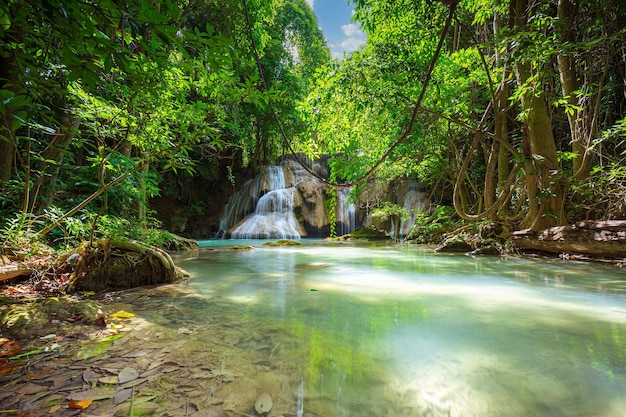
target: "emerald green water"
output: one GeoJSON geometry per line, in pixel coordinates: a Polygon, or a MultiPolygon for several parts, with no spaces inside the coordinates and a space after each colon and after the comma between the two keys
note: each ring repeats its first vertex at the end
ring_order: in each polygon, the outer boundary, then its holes
{"type": "MultiPolygon", "coordinates": [[[[626,416],[626,274],[617,266],[540,258],[526,259],[436,254],[428,248],[404,245],[336,244],[319,241],[306,242],[302,247],[262,247],[257,244],[254,250],[215,250],[180,256],[174,260],[193,276],[184,286],[194,295],[172,298],[177,314],[158,318],[164,312],[149,312],[150,304],[136,307],[138,314],[167,326],[194,325],[194,338],[225,341],[259,369],[255,378],[280,379],[292,403],[285,415],[300,416],[508,416],[626,416]]],[[[206,242],[202,246],[242,243],[230,241],[206,242]]]]}

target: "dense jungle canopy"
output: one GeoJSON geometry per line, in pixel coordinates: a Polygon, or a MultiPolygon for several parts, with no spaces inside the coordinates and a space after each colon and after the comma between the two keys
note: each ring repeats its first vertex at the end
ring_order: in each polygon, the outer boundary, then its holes
{"type": "Polygon", "coordinates": [[[408,178],[419,180],[439,203],[453,206],[457,216],[468,222],[490,221],[505,225],[507,230],[540,229],[587,219],[624,219],[626,215],[626,3],[620,0],[350,0],[355,9],[354,21],[367,33],[367,44],[340,60],[332,59],[314,15],[305,0],[166,0],[87,1],[9,0],[0,5],[0,214],[2,238],[13,241],[46,236],[56,245],[104,236],[131,235],[158,225],[149,200],[158,195],[176,196],[187,209],[201,215],[209,203],[195,199],[187,184],[195,180],[236,184],[243,169],[253,170],[292,150],[309,156],[330,155],[332,181],[357,182],[381,160],[373,175],[381,179],[408,178]]]}

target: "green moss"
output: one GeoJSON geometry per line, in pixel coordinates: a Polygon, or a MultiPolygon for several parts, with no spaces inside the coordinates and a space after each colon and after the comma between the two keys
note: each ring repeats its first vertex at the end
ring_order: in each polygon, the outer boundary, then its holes
{"type": "Polygon", "coordinates": [[[364,226],[356,229],[350,234],[350,238],[353,239],[381,240],[386,240],[391,238],[386,232],[378,230],[378,229],[372,226],[364,226]]]}
{"type": "Polygon", "coordinates": [[[303,245],[299,242],[291,240],[282,239],[275,242],[268,242],[263,245],[266,246],[298,246],[303,245]]]}

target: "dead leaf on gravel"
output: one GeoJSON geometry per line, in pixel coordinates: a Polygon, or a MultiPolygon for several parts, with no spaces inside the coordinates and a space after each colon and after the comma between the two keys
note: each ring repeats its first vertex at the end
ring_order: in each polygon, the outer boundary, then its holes
{"type": "Polygon", "coordinates": [[[141,357],[146,355],[147,353],[143,351],[133,351],[135,352],[130,352],[121,356],[124,358],[136,358],[141,357]]]}
{"type": "Polygon", "coordinates": [[[87,369],[83,372],[82,377],[84,382],[88,384],[90,384],[97,381],[99,377],[93,369],[87,369]]]}
{"type": "Polygon", "coordinates": [[[118,380],[120,384],[135,380],[139,377],[138,371],[132,367],[124,367],[126,368],[122,369],[118,375],[118,380]]]}
{"type": "Polygon", "coordinates": [[[122,390],[117,393],[113,399],[113,404],[117,405],[118,404],[123,402],[127,400],[131,397],[133,389],[132,388],[128,388],[122,390]]]}
{"type": "Polygon", "coordinates": [[[11,341],[6,339],[2,339],[5,340],[0,346],[0,357],[11,357],[16,355],[20,353],[20,347],[18,342],[16,341],[11,341]]]}
{"type": "Polygon", "coordinates": [[[102,383],[103,384],[117,384],[118,382],[118,376],[116,375],[109,375],[111,376],[106,376],[98,378],[98,382],[102,383]]]}
{"type": "Polygon", "coordinates": [[[32,395],[41,392],[45,391],[47,392],[49,388],[47,386],[43,386],[38,384],[31,383],[29,382],[20,387],[19,388],[19,393],[23,394],[24,395],[32,395]]]}
{"type": "Polygon", "coordinates": [[[112,387],[97,387],[92,389],[84,391],[73,392],[69,394],[66,398],[69,400],[73,400],[80,401],[86,399],[90,399],[94,401],[113,398],[115,394],[115,389],[112,387]]]}

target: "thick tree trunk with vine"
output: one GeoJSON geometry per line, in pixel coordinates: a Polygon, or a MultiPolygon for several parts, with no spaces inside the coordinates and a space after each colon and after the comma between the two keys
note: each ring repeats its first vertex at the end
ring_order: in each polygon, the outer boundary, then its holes
{"type": "Polygon", "coordinates": [[[541,230],[563,223],[563,202],[562,193],[557,172],[559,168],[555,143],[550,120],[545,102],[541,98],[531,95],[522,99],[524,109],[527,113],[527,119],[523,131],[523,146],[526,159],[525,166],[525,176],[529,209],[522,223],[522,227],[534,230],[541,230]]]}
{"type": "MultiPolygon", "coordinates": [[[[494,102],[494,129],[495,139],[499,142],[498,157],[498,189],[502,191],[510,173],[509,157],[509,153],[505,144],[509,143],[508,137],[509,133],[508,128],[508,113],[510,88],[508,84],[507,79],[510,74],[510,70],[503,61],[499,48],[495,48],[494,53],[495,53],[496,67],[501,67],[505,69],[502,74],[500,83],[495,93],[494,102]]],[[[495,38],[499,37],[504,25],[503,19],[498,12],[494,11],[493,29],[495,38]]],[[[494,5],[497,10],[501,4],[501,0],[494,0],[494,5]]]]}
{"type": "MultiPolygon", "coordinates": [[[[522,227],[534,230],[541,230],[563,223],[563,202],[559,179],[554,175],[559,169],[556,147],[547,105],[539,93],[543,87],[534,75],[540,69],[527,61],[518,62],[515,69],[518,85],[527,90],[521,97],[522,110],[525,118],[523,129],[523,152],[526,159],[525,166],[525,176],[529,209],[522,223],[522,227]]],[[[529,0],[517,0],[514,9],[516,26],[522,28],[526,26],[528,17],[531,13],[529,0]]]]}

